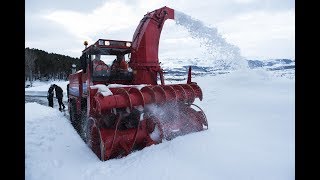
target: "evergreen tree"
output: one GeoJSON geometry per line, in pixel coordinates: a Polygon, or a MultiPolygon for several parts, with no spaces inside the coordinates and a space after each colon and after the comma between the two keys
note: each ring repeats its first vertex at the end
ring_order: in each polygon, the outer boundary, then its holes
{"type": "Polygon", "coordinates": [[[68,76],[68,75],[72,73],[71,68],[74,63],[77,67],[81,67],[80,66],[79,58],[74,58],[69,56],[53,53],[49,53],[43,50],[26,48],[25,51],[25,80],[30,80],[31,86],[33,80],[67,80],[68,76]]]}

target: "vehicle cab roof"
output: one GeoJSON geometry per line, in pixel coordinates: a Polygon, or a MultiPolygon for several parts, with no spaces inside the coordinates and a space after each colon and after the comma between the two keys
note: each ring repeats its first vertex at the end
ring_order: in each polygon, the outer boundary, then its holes
{"type": "Polygon", "coordinates": [[[97,54],[104,55],[111,55],[126,54],[131,52],[131,41],[112,40],[108,39],[99,39],[93,44],[85,48],[82,52],[83,54],[85,53],[91,55],[99,55],[97,54]]]}

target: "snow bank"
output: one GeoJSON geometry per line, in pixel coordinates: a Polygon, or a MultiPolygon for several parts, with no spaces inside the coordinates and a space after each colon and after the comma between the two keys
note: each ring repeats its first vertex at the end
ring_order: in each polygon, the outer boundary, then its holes
{"type": "Polygon", "coordinates": [[[113,94],[111,91],[106,85],[102,84],[96,84],[98,85],[89,86],[93,89],[98,89],[98,93],[99,92],[104,96],[114,95],[113,94]]]}
{"type": "Polygon", "coordinates": [[[229,180],[233,179],[242,180],[254,179],[263,180],[290,180],[294,179],[295,152],[294,129],[295,110],[294,81],[286,78],[275,78],[261,71],[237,71],[232,73],[216,76],[206,76],[193,79],[203,90],[204,100],[194,102],[205,111],[209,124],[209,129],[205,131],[191,134],[155,145],[133,153],[122,159],[115,159],[102,162],[96,157],[76,133],[64,115],[56,109],[51,108],[34,103],[26,103],[26,123],[25,140],[26,152],[25,167],[27,180],[59,180],[63,179],[92,180],[102,180],[106,179],[119,180],[135,179],[140,180],[175,180],[179,179],[190,180],[198,179],[205,180],[215,179],[220,180],[229,180]]]}

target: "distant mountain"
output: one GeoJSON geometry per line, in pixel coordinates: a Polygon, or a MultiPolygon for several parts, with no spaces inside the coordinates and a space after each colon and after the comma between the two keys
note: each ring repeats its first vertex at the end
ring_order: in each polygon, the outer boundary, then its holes
{"type": "MultiPolygon", "coordinates": [[[[271,59],[269,60],[246,60],[250,69],[262,69],[273,73],[278,76],[289,76],[287,77],[292,78],[294,77],[295,65],[295,61],[290,59],[271,59]]],[[[220,65],[219,67],[207,66],[203,65],[205,66],[193,65],[197,63],[191,63],[192,73],[193,76],[200,76],[209,74],[212,75],[216,75],[230,73],[230,71],[229,67],[225,67],[220,65]]],[[[176,65],[166,66],[164,66],[165,78],[168,80],[185,80],[187,77],[188,70],[189,66],[180,64],[180,66],[176,65]]],[[[186,64],[192,62],[192,60],[187,60],[182,64],[186,64]]],[[[183,62],[183,59],[178,61],[183,62]]]]}
{"type": "Polygon", "coordinates": [[[273,70],[290,69],[294,69],[295,67],[295,61],[294,61],[290,59],[273,59],[271,60],[252,60],[247,60],[248,62],[248,66],[252,69],[261,67],[265,67],[269,69],[267,70],[273,70]]]}

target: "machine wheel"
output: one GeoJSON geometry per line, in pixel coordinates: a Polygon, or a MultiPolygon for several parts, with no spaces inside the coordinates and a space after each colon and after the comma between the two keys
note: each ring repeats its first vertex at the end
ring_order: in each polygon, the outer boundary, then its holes
{"type": "Polygon", "coordinates": [[[98,128],[95,124],[93,119],[91,118],[90,118],[87,125],[86,132],[87,136],[86,137],[86,142],[91,149],[97,156],[100,160],[104,161],[104,157],[103,148],[101,142],[101,138],[100,133],[98,128]]]}
{"type": "Polygon", "coordinates": [[[69,108],[68,107],[69,111],[70,119],[71,123],[75,129],[79,132],[80,128],[79,130],[80,126],[79,128],[80,123],[79,121],[80,119],[78,114],[77,113],[76,102],[73,100],[72,100],[68,103],[70,103],[69,108]]]}
{"type": "Polygon", "coordinates": [[[75,118],[76,110],[76,106],[74,100],[70,100],[68,110],[69,110],[69,114],[71,123],[73,123],[75,121],[76,117],[75,118]]]}

